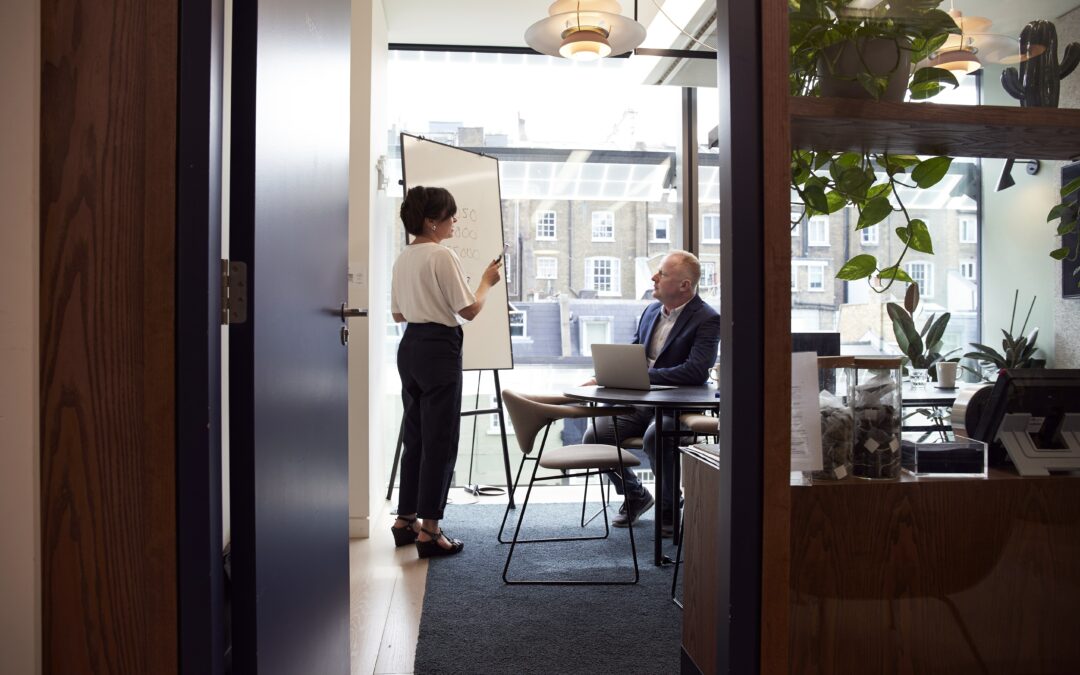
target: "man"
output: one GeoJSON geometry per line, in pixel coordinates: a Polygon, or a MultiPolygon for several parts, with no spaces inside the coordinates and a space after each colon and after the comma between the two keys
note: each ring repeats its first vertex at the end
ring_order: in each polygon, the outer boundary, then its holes
{"type": "MultiPolygon", "coordinates": [[[[649,305],[642,314],[633,343],[645,345],[651,384],[700,385],[707,383],[709,368],[715,363],[718,351],[720,327],[720,315],[699,297],[697,288],[701,272],[700,264],[694,254],[675,249],[666,255],[652,280],[654,284],[653,297],[658,301],[649,305]]],[[[626,527],[652,506],[655,500],[631,469],[626,469],[621,477],[615,472],[608,472],[618,493],[628,495],[629,510],[625,504],[611,523],[618,527],[626,527]]],[[[617,417],[619,438],[643,437],[644,450],[653,466],[657,463],[654,408],[637,407],[635,414],[617,417]]],[[[660,489],[663,533],[670,536],[675,492],[670,481],[675,456],[673,439],[667,439],[662,453],[664,484],[660,489]]],[[[596,423],[596,433],[590,425],[584,437],[584,443],[615,443],[610,418],[599,418],[596,423]]],[[[663,421],[664,430],[674,430],[677,421],[665,414],[663,421]]]]}

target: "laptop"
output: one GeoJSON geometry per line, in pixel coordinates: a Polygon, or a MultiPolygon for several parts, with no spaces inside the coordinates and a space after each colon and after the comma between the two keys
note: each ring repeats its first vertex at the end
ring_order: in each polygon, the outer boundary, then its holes
{"type": "Polygon", "coordinates": [[[662,390],[677,388],[672,385],[653,385],[649,380],[645,346],[641,344],[592,344],[591,348],[594,365],[595,378],[599,387],[638,390],[662,390]]]}

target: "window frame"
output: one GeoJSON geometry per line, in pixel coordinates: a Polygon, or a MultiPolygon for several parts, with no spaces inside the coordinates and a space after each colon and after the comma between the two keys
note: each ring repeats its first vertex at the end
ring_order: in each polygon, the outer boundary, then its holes
{"type": "Polygon", "coordinates": [[[621,259],[614,256],[589,256],[584,259],[585,269],[585,289],[595,291],[598,297],[606,297],[615,298],[622,297],[621,284],[621,259]],[[596,277],[594,265],[599,262],[611,262],[611,268],[610,273],[612,290],[603,291],[596,288],[596,277]]]}
{"type": "Polygon", "coordinates": [[[550,255],[535,255],[535,278],[538,280],[558,280],[558,264],[559,260],[558,256],[550,255]],[[550,276],[544,275],[541,274],[541,260],[551,263],[551,272],[550,276]]]}
{"type": "Polygon", "coordinates": [[[520,339],[529,337],[527,329],[528,324],[527,311],[515,309],[511,307],[508,311],[509,320],[508,321],[510,333],[512,339],[516,338],[520,339]],[[514,319],[515,315],[520,316],[521,335],[516,335],[513,333],[515,325],[514,319]]]}
{"type": "Polygon", "coordinates": [[[557,241],[557,212],[552,210],[537,211],[536,230],[536,241],[557,241]],[[541,227],[546,227],[550,225],[551,231],[550,236],[541,233],[541,227]],[[545,222],[547,215],[551,215],[551,223],[545,222]]]}
{"type": "Polygon", "coordinates": [[[958,212],[957,221],[958,219],[958,242],[961,244],[977,244],[979,239],[978,224],[978,213],[967,211],[965,212],[958,212]],[[970,238],[965,238],[965,231],[970,224],[970,238]]]}
{"type": "Polygon", "coordinates": [[[591,212],[591,242],[613,242],[616,240],[615,233],[615,223],[614,212],[610,210],[596,210],[591,212]],[[604,228],[604,222],[598,222],[598,216],[609,221],[607,225],[610,229],[610,237],[597,236],[597,229],[598,225],[604,228]]]}
{"type": "Polygon", "coordinates": [[[670,243],[671,225],[673,218],[670,214],[656,214],[648,216],[649,224],[649,243],[670,243]],[[656,236],[657,225],[656,227],[657,220],[665,223],[663,227],[665,234],[664,238],[660,238],[656,236]]]}
{"type": "Polygon", "coordinates": [[[917,260],[904,263],[905,272],[917,283],[916,275],[912,273],[912,269],[916,266],[922,266],[925,271],[923,283],[919,283],[919,296],[922,298],[934,298],[934,266],[932,262],[924,260],[917,260]]]}
{"type": "Polygon", "coordinates": [[[860,246],[878,246],[880,243],[880,238],[878,224],[875,224],[858,231],[860,232],[860,246]],[[868,238],[868,235],[872,235],[873,236],[868,238]]]}
{"type": "Polygon", "coordinates": [[[808,219],[807,224],[807,246],[812,247],[830,247],[830,237],[831,221],[828,215],[817,215],[808,219]],[[823,231],[824,239],[815,238],[815,224],[819,224],[823,225],[823,231]]]}
{"type": "Polygon", "coordinates": [[[701,216],[701,244],[720,244],[720,215],[717,213],[703,213],[701,216]],[[707,236],[709,228],[706,227],[706,222],[710,222],[715,220],[715,227],[716,237],[714,238],[707,236]]]}
{"type": "Polygon", "coordinates": [[[959,270],[961,278],[968,281],[977,282],[977,261],[974,259],[963,259],[959,261],[959,270]],[[965,267],[969,267],[971,272],[970,276],[965,274],[965,267]]]}
{"type": "Polygon", "coordinates": [[[826,264],[806,264],[808,274],[807,279],[807,292],[824,293],[826,289],[826,264]],[[815,275],[820,274],[819,286],[815,286],[815,275]]]}

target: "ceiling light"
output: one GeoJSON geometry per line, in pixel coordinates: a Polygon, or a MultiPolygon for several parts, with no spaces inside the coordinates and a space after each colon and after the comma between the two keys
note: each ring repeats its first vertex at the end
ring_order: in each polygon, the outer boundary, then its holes
{"type": "Polygon", "coordinates": [[[533,24],[525,33],[526,44],[540,53],[583,61],[594,60],[611,55],[618,55],[632,50],[644,41],[646,34],[645,28],[637,22],[622,16],[619,2],[612,0],[558,0],[549,7],[549,17],[533,24]]]}
{"type": "Polygon", "coordinates": [[[970,74],[980,69],[982,64],[974,50],[961,48],[953,50],[937,52],[927,63],[931,66],[951,71],[957,74],[970,74]]]}

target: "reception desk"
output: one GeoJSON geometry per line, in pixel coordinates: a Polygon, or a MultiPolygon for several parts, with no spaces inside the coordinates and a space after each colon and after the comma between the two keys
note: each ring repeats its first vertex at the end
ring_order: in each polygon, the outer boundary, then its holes
{"type": "Polygon", "coordinates": [[[789,657],[792,673],[1077,673],[1080,665],[1080,477],[1023,478],[994,469],[987,479],[918,479],[907,477],[895,482],[848,481],[792,487],[789,657]]]}
{"type": "MultiPolygon", "coordinates": [[[[791,486],[789,649],[790,673],[914,673],[1080,673],[1080,477],[1025,478],[993,469],[985,479],[904,478],[896,481],[875,482],[856,480],[791,486]]],[[[713,547],[708,545],[716,531],[718,471],[713,464],[683,456],[686,500],[683,673],[715,672],[715,600],[713,547]]]]}

